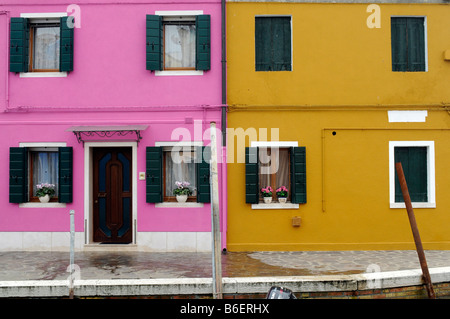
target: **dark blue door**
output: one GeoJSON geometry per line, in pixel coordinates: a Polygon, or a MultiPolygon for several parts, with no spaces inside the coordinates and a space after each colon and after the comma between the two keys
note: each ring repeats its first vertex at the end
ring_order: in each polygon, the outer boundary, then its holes
{"type": "Polygon", "coordinates": [[[94,222],[94,242],[111,243],[130,243],[132,240],[132,218],[131,214],[132,210],[131,153],[131,148],[95,148],[93,154],[94,173],[93,176],[93,200],[94,222]]]}

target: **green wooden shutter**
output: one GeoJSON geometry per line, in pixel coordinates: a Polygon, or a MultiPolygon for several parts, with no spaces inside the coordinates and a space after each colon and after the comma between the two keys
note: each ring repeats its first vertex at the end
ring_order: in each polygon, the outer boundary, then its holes
{"type": "Polygon", "coordinates": [[[60,72],[68,72],[73,71],[73,64],[74,42],[74,29],[73,25],[74,21],[73,22],[74,17],[72,16],[60,17],[60,59],[59,68],[60,72]]]}
{"type": "Polygon", "coordinates": [[[28,184],[27,186],[28,178],[27,171],[28,157],[27,148],[17,147],[10,147],[10,167],[9,190],[9,203],[23,203],[28,201],[28,184]]]}
{"type": "Polygon", "coordinates": [[[146,69],[152,71],[159,70],[163,70],[163,56],[162,42],[163,36],[162,17],[157,15],[147,15],[146,18],[146,69]]]}
{"type": "Polygon", "coordinates": [[[196,164],[196,175],[197,181],[196,185],[197,189],[197,202],[207,203],[211,202],[210,168],[211,152],[211,147],[197,147],[196,152],[197,150],[197,156],[201,155],[198,153],[202,152],[202,161],[196,164]]]}
{"type": "Polygon", "coordinates": [[[211,52],[210,43],[210,15],[197,15],[196,18],[196,70],[210,70],[210,50],[211,52]]]}
{"type": "MultiPolygon", "coordinates": [[[[427,147],[395,147],[394,153],[395,163],[401,162],[407,185],[410,197],[412,202],[428,202],[428,184],[427,147]]],[[[395,173],[395,202],[404,202],[404,201],[400,185],[398,179],[397,173],[395,173]]]]}
{"type": "Polygon", "coordinates": [[[255,17],[255,61],[256,71],[291,71],[291,21],[290,17],[255,17]]]}
{"type": "Polygon", "coordinates": [[[162,147],[147,147],[146,150],[146,203],[158,203],[163,201],[163,163],[162,165],[163,160],[162,147]]]}
{"type": "Polygon", "coordinates": [[[407,18],[407,41],[408,49],[407,53],[408,57],[408,71],[425,71],[425,46],[424,23],[424,18],[407,18]]]}
{"type": "Polygon", "coordinates": [[[407,38],[406,27],[407,25],[406,18],[391,18],[391,44],[392,66],[392,71],[408,71],[407,54],[407,38]]]}
{"type": "Polygon", "coordinates": [[[259,168],[258,147],[245,147],[245,191],[246,203],[258,204],[259,200],[259,168]]]}
{"type": "Polygon", "coordinates": [[[291,203],[307,203],[306,194],[306,147],[292,147],[290,157],[291,161],[290,165],[291,181],[291,203]]]}
{"type": "Polygon", "coordinates": [[[73,197],[73,147],[61,147],[58,149],[59,157],[59,162],[58,183],[59,181],[58,201],[61,203],[72,203],[73,197]]]}
{"type": "Polygon", "coordinates": [[[10,72],[28,72],[29,50],[29,33],[28,20],[25,18],[15,18],[11,18],[10,33],[10,72]]]}

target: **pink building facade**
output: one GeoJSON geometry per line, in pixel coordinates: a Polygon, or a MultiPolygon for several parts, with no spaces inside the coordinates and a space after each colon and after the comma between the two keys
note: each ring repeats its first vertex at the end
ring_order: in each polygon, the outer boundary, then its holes
{"type": "Polygon", "coordinates": [[[85,0],[74,3],[51,0],[25,0],[16,5],[14,0],[1,0],[0,5],[0,130],[2,137],[0,144],[0,177],[4,190],[0,200],[0,251],[15,250],[65,250],[69,248],[70,211],[74,212],[76,250],[120,247],[148,251],[211,251],[211,200],[209,172],[210,126],[213,121],[217,129],[219,203],[223,249],[226,244],[226,176],[225,146],[221,144],[225,121],[223,97],[222,30],[222,8],[220,0],[162,2],[149,0],[127,1],[85,0]],[[177,186],[174,182],[189,182],[190,193],[186,202],[178,202],[173,192],[177,186]],[[54,184],[55,193],[49,202],[41,202],[37,190],[42,183],[54,184]]]}

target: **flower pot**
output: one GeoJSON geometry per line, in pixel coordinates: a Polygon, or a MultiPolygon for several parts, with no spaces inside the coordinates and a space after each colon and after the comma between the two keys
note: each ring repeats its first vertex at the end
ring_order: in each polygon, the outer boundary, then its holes
{"type": "Polygon", "coordinates": [[[48,195],[46,195],[42,197],[39,197],[39,199],[41,203],[48,203],[50,199],[50,196],[48,195]]]}
{"type": "Polygon", "coordinates": [[[264,197],[264,202],[267,203],[271,203],[272,201],[272,197],[264,197]]]}
{"type": "Polygon", "coordinates": [[[185,195],[176,195],[176,198],[178,202],[182,203],[187,201],[187,197],[189,196],[185,195]]]}
{"type": "Polygon", "coordinates": [[[287,199],[286,197],[279,197],[278,199],[279,203],[283,203],[282,204],[286,203],[287,199]]]}

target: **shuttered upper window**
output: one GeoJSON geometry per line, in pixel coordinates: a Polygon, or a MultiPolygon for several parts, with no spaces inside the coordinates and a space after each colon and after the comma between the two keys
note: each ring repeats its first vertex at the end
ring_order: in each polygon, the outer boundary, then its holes
{"type": "Polygon", "coordinates": [[[171,15],[147,15],[146,20],[146,69],[153,71],[195,70],[206,71],[210,69],[210,15],[171,15]]]}
{"type": "Polygon", "coordinates": [[[426,58],[425,35],[425,18],[421,17],[391,17],[391,39],[392,61],[392,71],[415,72],[422,71],[426,71],[426,58]]]}
{"type": "Polygon", "coordinates": [[[48,17],[33,18],[15,17],[11,18],[10,35],[10,72],[66,72],[73,71],[73,17],[48,17]]]}
{"type": "Polygon", "coordinates": [[[256,71],[292,71],[291,50],[291,17],[271,17],[255,17],[255,49],[256,71]]]}

